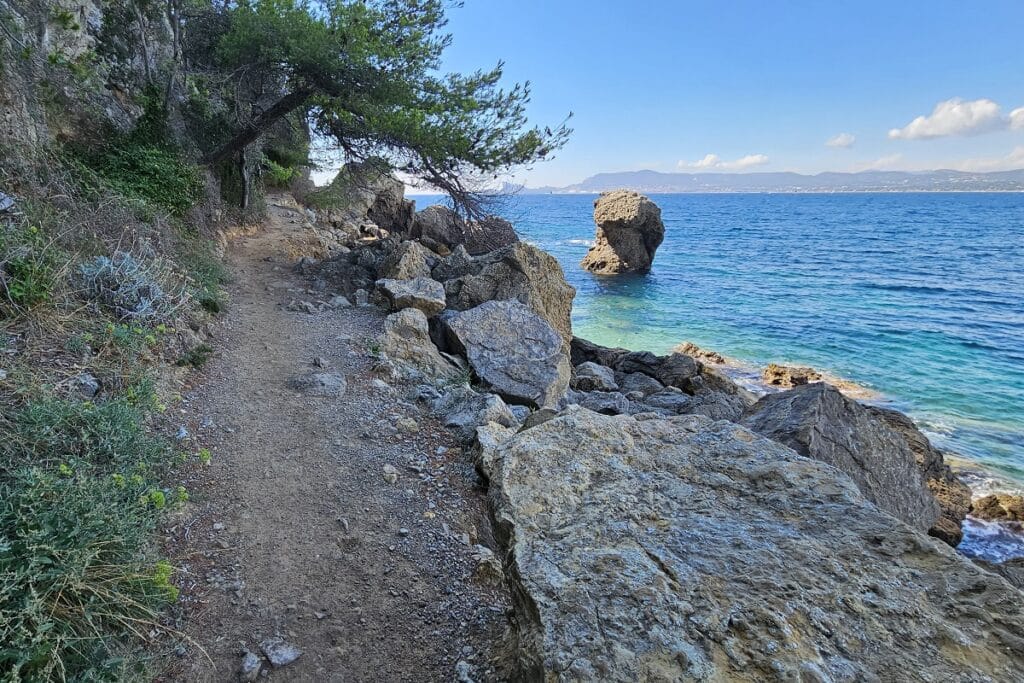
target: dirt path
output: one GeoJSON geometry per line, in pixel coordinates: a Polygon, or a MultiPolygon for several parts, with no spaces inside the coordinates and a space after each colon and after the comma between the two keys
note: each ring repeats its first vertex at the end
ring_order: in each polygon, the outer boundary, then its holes
{"type": "Polygon", "coordinates": [[[489,649],[504,631],[508,596],[479,577],[472,543],[489,543],[484,508],[476,474],[449,434],[406,397],[408,389],[374,382],[369,339],[380,333],[384,313],[373,308],[345,308],[312,315],[285,309],[289,299],[328,299],[330,293],[309,294],[291,268],[303,217],[277,197],[264,230],[230,247],[231,304],[214,344],[217,350],[198,386],[184,394],[184,420],[194,447],[210,447],[213,461],[190,486],[192,501],[184,517],[168,533],[185,603],[185,631],[199,645],[180,650],[167,679],[186,681],[236,681],[243,651],[260,652],[261,641],[278,636],[304,652],[294,663],[268,671],[271,681],[450,681],[470,663],[477,681],[495,677],[486,660],[489,649]],[[288,381],[313,372],[339,373],[348,380],[342,397],[319,397],[296,391],[288,381]],[[385,464],[398,469],[397,483],[386,481],[385,464]],[[318,357],[326,361],[325,369],[313,366],[318,357]]]}

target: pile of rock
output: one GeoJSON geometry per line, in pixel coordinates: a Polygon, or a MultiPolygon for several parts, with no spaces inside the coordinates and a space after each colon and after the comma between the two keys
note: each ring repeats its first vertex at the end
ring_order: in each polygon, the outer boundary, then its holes
{"type": "Polygon", "coordinates": [[[332,254],[342,253],[367,241],[395,237],[414,238],[427,248],[444,256],[460,245],[471,255],[484,254],[518,242],[519,238],[512,224],[493,215],[480,221],[466,221],[450,208],[438,205],[429,206],[417,213],[414,201],[404,198],[404,183],[388,173],[386,166],[374,161],[347,163],[336,175],[329,186],[308,192],[309,198],[318,208],[308,210],[314,225],[310,226],[326,252],[332,254]]]}
{"type": "MultiPolygon", "coordinates": [[[[440,210],[413,218],[417,239],[386,238],[359,245],[309,271],[324,290],[370,289],[372,300],[389,311],[380,350],[399,377],[418,383],[411,395],[429,405],[466,442],[476,442],[479,469],[489,478],[491,506],[516,606],[513,656],[523,678],[587,680],[698,679],[895,680],[911,669],[929,680],[1002,680],[1024,663],[1024,642],[1016,635],[1024,620],[1013,605],[1023,594],[954,553],[971,497],[927,439],[902,413],[861,404],[808,374],[782,373],[793,388],[757,398],[715,368],[726,360],[689,344],[664,355],[604,347],[573,336],[570,319],[573,292],[554,258],[518,240],[476,255],[466,248],[464,227],[440,210]]],[[[1019,512],[1016,503],[998,500],[984,508],[1006,518],[1019,512]]]]}

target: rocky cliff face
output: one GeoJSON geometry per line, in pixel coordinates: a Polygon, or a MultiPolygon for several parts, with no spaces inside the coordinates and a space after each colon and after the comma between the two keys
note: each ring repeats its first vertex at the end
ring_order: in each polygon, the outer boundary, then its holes
{"type": "Polygon", "coordinates": [[[498,531],[507,549],[506,562],[516,608],[513,647],[523,680],[574,681],[701,680],[778,681],[1015,680],[1024,664],[1022,593],[934,540],[878,510],[843,473],[735,425],[695,416],[645,420],[604,416],[576,407],[520,434],[493,428],[483,441],[480,463],[490,480],[490,499],[498,531]]]}
{"type": "Polygon", "coordinates": [[[145,111],[139,102],[145,87],[145,65],[153,65],[165,57],[169,49],[170,31],[161,13],[140,13],[135,30],[121,25],[117,9],[98,2],[43,2],[0,0],[0,55],[0,117],[0,147],[5,153],[6,163],[28,164],[37,160],[47,144],[57,141],[97,139],[109,131],[128,132],[145,111]],[[146,35],[144,45],[136,36],[146,35]]]}

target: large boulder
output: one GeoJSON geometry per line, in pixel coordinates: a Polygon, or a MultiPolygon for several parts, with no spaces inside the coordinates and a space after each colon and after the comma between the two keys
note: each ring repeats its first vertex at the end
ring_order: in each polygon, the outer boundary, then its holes
{"type": "Polygon", "coordinates": [[[503,429],[481,442],[480,466],[490,480],[489,499],[499,540],[504,546],[515,617],[509,656],[519,666],[509,679],[541,681],[1017,681],[1024,666],[1022,593],[1001,578],[982,570],[947,546],[901,523],[866,500],[848,476],[733,424],[692,416],[641,421],[571,408],[559,416],[515,434],[503,429]]]}
{"type": "Polygon", "coordinates": [[[406,232],[412,224],[415,203],[404,198],[404,183],[389,174],[382,164],[371,161],[347,164],[340,170],[328,187],[318,193],[320,202],[329,206],[328,211],[337,214],[334,221],[348,221],[357,225],[369,221],[390,232],[406,232]]]}
{"type": "Polygon", "coordinates": [[[937,537],[955,547],[963,539],[962,524],[971,507],[971,490],[952,471],[941,452],[935,448],[909,417],[896,410],[866,405],[869,412],[903,437],[915,457],[918,466],[924,475],[928,486],[939,504],[940,517],[929,531],[930,535],[937,537]]]}
{"type": "Polygon", "coordinates": [[[939,518],[939,508],[910,449],[902,437],[872,415],[868,409],[826,384],[812,383],[789,390],[764,396],[743,417],[742,424],[756,432],[786,445],[802,455],[830,464],[849,475],[867,499],[922,532],[930,529],[939,518]]]}
{"type": "Polygon", "coordinates": [[[465,355],[477,377],[503,398],[511,402],[536,407],[554,406],[562,399],[568,387],[570,372],[568,357],[563,348],[562,338],[547,322],[518,301],[489,301],[466,311],[447,311],[439,317],[447,339],[456,351],[465,355]]]}
{"type": "Polygon", "coordinates": [[[376,286],[386,299],[390,309],[396,311],[410,307],[418,309],[428,317],[438,314],[445,308],[445,300],[444,289],[441,283],[427,277],[419,277],[409,280],[384,279],[376,281],[376,286]]]}
{"type": "MultiPolygon", "coordinates": [[[[571,312],[575,289],[567,283],[560,265],[555,258],[533,245],[520,242],[474,259],[464,275],[448,280],[445,284],[449,309],[466,310],[491,300],[518,300],[548,322],[561,336],[567,349],[572,338],[571,325],[571,312]]],[[[454,268],[458,258],[454,252],[449,263],[440,264],[434,273],[443,265],[454,268]]]]}
{"type": "Polygon", "coordinates": [[[474,222],[467,222],[451,209],[440,205],[432,205],[416,213],[412,220],[410,236],[418,238],[425,238],[452,249],[461,245],[472,255],[484,254],[520,241],[512,224],[503,219],[493,216],[474,222]]]}
{"type": "Polygon", "coordinates": [[[604,193],[595,201],[594,218],[597,227],[594,246],[590,248],[580,264],[584,269],[597,274],[607,275],[631,272],[636,273],[646,273],[650,271],[656,250],[663,240],[665,232],[660,209],[647,197],[629,190],[618,190],[604,193]]]}
{"type": "Polygon", "coordinates": [[[416,308],[405,308],[388,316],[384,322],[384,333],[381,340],[381,349],[387,357],[401,366],[402,374],[410,379],[424,377],[431,379],[452,379],[460,376],[460,369],[443,357],[430,339],[427,317],[422,311],[416,308]]]}
{"type": "Polygon", "coordinates": [[[419,277],[429,278],[431,274],[431,267],[436,264],[438,256],[415,241],[403,241],[387,254],[380,263],[378,267],[378,276],[383,279],[413,279],[419,277]]]}

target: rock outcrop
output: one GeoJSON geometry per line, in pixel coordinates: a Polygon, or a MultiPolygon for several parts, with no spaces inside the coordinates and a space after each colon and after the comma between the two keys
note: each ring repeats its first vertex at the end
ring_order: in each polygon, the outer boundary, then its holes
{"type": "Polygon", "coordinates": [[[327,210],[330,221],[341,223],[346,222],[356,225],[369,222],[392,233],[400,233],[408,230],[413,221],[414,202],[404,199],[404,184],[375,162],[347,163],[337,174],[329,187],[322,191],[331,208],[327,210]]]}
{"type": "Polygon", "coordinates": [[[589,249],[581,264],[584,269],[597,274],[607,275],[631,272],[636,273],[646,273],[650,271],[656,250],[663,240],[665,232],[660,210],[650,199],[633,191],[618,190],[602,194],[595,202],[594,219],[597,226],[594,246],[589,249]]]}
{"type": "Polygon", "coordinates": [[[971,515],[984,520],[995,521],[1024,522],[1024,497],[1017,495],[998,493],[984,496],[973,503],[971,507],[971,515]]]}
{"type": "Polygon", "coordinates": [[[788,366],[771,363],[762,370],[761,378],[766,384],[784,388],[790,388],[807,384],[813,382],[820,382],[825,379],[821,374],[812,368],[806,367],[788,366]]]}
{"type": "Polygon", "coordinates": [[[518,300],[548,322],[561,336],[567,349],[572,338],[571,325],[571,309],[576,290],[566,282],[563,271],[555,258],[533,245],[520,242],[476,258],[467,263],[455,252],[435,268],[435,278],[440,275],[439,270],[444,267],[453,273],[460,264],[464,269],[459,276],[449,279],[445,284],[449,309],[466,310],[492,300],[518,300]]]}
{"type": "Polygon", "coordinates": [[[515,434],[496,426],[482,440],[479,464],[490,481],[489,498],[500,542],[506,545],[506,564],[516,615],[511,655],[519,665],[516,680],[577,681],[903,681],[1016,681],[1024,667],[1022,593],[1001,578],[980,569],[947,546],[908,527],[868,502],[845,474],[735,425],[695,416],[640,421],[571,408],[563,414],[515,434]]]}
{"type": "Polygon", "coordinates": [[[929,530],[939,518],[939,508],[910,449],[902,436],[874,417],[868,409],[826,384],[814,383],[762,397],[743,417],[742,424],[753,431],[786,445],[800,454],[832,465],[850,476],[864,496],[882,509],[921,531],[929,530]]]}
{"type": "Polygon", "coordinates": [[[940,508],[940,518],[929,531],[930,535],[937,537],[955,547],[963,539],[962,524],[971,507],[971,489],[961,482],[946,463],[941,452],[933,446],[924,434],[917,428],[909,417],[895,410],[872,406],[866,406],[869,412],[903,437],[913,454],[930,490],[936,498],[940,508]]]}
{"type": "Polygon", "coordinates": [[[395,361],[401,366],[407,378],[416,379],[423,377],[434,379],[450,379],[458,376],[461,370],[443,357],[430,339],[428,321],[424,312],[416,308],[405,308],[386,317],[384,324],[384,333],[381,340],[381,349],[389,359],[395,361]]]}
{"type": "Polygon", "coordinates": [[[445,295],[443,286],[438,282],[428,277],[419,277],[409,280],[383,279],[377,281],[376,287],[384,296],[390,309],[396,311],[410,307],[418,309],[428,317],[438,314],[445,308],[445,295]]]}
{"type": "Polygon", "coordinates": [[[448,341],[456,351],[465,356],[477,377],[494,391],[508,401],[535,407],[555,406],[562,398],[568,387],[570,372],[568,357],[563,348],[563,340],[547,322],[518,301],[490,301],[463,312],[447,311],[439,317],[448,341]]]}

